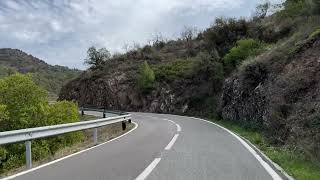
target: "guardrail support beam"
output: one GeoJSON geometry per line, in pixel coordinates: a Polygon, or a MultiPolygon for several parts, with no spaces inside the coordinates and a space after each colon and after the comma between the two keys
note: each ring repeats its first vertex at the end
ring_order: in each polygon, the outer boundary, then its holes
{"type": "Polygon", "coordinates": [[[27,169],[31,169],[32,167],[32,158],[31,145],[31,141],[27,141],[25,142],[26,150],[26,165],[27,169]]]}
{"type": "Polygon", "coordinates": [[[84,109],[85,108],[81,107],[81,114],[83,117],[84,113],[84,109]]]}
{"type": "Polygon", "coordinates": [[[125,121],[122,121],[122,130],[126,130],[126,125],[125,121]]]}
{"type": "Polygon", "coordinates": [[[94,128],[93,133],[93,137],[94,145],[97,145],[98,143],[98,128],[94,128]]]}

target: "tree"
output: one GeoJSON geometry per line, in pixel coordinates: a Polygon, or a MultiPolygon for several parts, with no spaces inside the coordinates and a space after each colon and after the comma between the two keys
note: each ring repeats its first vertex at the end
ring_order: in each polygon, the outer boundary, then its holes
{"type": "Polygon", "coordinates": [[[198,33],[198,31],[196,27],[191,27],[185,26],[184,29],[181,34],[181,38],[186,41],[188,42],[195,38],[198,33]]]}
{"type": "MultiPolygon", "coordinates": [[[[75,103],[66,101],[58,102],[52,105],[49,105],[47,97],[47,92],[35,84],[32,80],[32,76],[30,75],[15,74],[0,80],[0,131],[7,131],[19,129],[28,128],[66,123],[70,123],[79,121],[78,107],[75,103]]],[[[32,141],[32,155],[34,160],[40,160],[54,154],[59,148],[67,146],[80,141],[83,139],[83,132],[75,132],[48,138],[32,141]]],[[[0,173],[13,168],[18,167],[24,164],[24,143],[16,143],[14,144],[10,144],[0,147],[0,173]]]]}
{"type": "Polygon", "coordinates": [[[149,44],[153,46],[157,49],[162,49],[165,45],[165,38],[163,36],[161,32],[155,32],[153,35],[152,39],[149,42],[149,44]]]}
{"type": "Polygon", "coordinates": [[[90,66],[90,68],[94,69],[98,69],[102,68],[105,62],[109,60],[110,60],[111,56],[110,52],[105,48],[101,48],[97,50],[97,49],[93,46],[89,48],[87,52],[87,58],[85,60],[85,64],[91,65],[90,66]]]}
{"type": "Polygon", "coordinates": [[[256,8],[256,10],[254,14],[254,19],[262,19],[266,17],[269,10],[271,6],[271,3],[268,1],[262,4],[259,4],[256,8]]]}
{"type": "Polygon", "coordinates": [[[9,118],[7,122],[0,125],[0,130],[4,131],[6,130],[10,130],[26,128],[44,125],[41,121],[44,117],[47,104],[47,92],[38,86],[32,81],[32,77],[30,74],[26,75],[16,74],[0,80],[0,104],[5,105],[7,110],[9,114],[9,118]]]}
{"type": "Polygon", "coordinates": [[[138,84],[139,88],[143,90],[144,91],[148,91],[153,88],[153,84],[155,80],[155,76],[153,71],[149,66],[147,62],[145,61],[140,68],[139,73],[138,80],[138,84]]]}

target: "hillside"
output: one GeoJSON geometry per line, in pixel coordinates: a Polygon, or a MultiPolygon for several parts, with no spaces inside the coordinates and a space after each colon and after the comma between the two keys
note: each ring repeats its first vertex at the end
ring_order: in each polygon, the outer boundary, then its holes
{"type": "Polygon", "coordinates": [[[89,69],[63,87],[59,99],[76,100],[81,106],[103,106],[109,109],[181,114],[220,118],[262,132],[271,144],[298,152],[311,161],[320,163],[320,128],[319,123],[320,101],[320,62],[320,5],[317,0],[311,1],[297,0],[286,0],[280,10],[270,16],[266,16],[266,6],[260,6],[255,16],[249,20],[233,18],[228,19],[218,18],[212,26],[196,35],[191,31],[182,32],[183,36],[176,40],[166,41],[158,40],[141,48],[134,49],[124,54],[114,56],[95,67],[89,69]]]}
{"type": "Polygon", "coordinates": [[[4,77],[16,72],[23,73],[32,73],[34,81],[39,85],[49,91],[52,96],[56,96],[60,91],[61,87],[68,81],[74,78],[79,75],[81,71],[74,69],[70,69],[66,67],[57,65],[53,66],[48,64],[42,60],[41,60],[18,49],[2,48],[0,51],[0,77],[4,77]]]}

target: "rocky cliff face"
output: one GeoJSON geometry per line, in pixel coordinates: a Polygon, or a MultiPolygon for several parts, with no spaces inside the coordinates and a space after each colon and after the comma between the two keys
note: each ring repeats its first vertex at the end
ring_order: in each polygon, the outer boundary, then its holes
{"type": "Polygon", "coordinates": [[[79,78],[75,79],[62,88],[60,95],[60,99],[74,100],[78,102],[80,106],[101,106],[110,109],[133,111],[172,113],[180,114],[185,113],[193,113],[202,114],[209,113],[210,109],[208,107],[202,108],[207,104],[202,104],[201,98],[206,99],[214,94],[209,92],[213,92],[211,84],[207,82],[207,79],[206,75],[198,74],[192,77],[184,79],[178,79],[172,82],[158,82],[154,85],[154,89],[147,93],[140,90],[137,86],[136,71],[131,69],[133,67],[129,67],[112,73],[107,73],[103,76],[96,76],[94,72],[88,71],[82,74],[79,78]],[[201,102],[195,104],[196,99],[193,98],[200,98],[201,102]]]}
{"type": "Polygon", "coordinates": [[[241,67],[239,71],[225,81],[220,104],[220,112],[223,118],[247,124],[258,127],[263,128],[269,139],[276,143],[284,145],[290,144],[312,156],[320,159],[320,67],[320,38],[309,39],[296,46],[293,52],[281,52],[281,49],[275,50],[258,58],[253,62],[241,67]],[[289,54],[284,57],[283,54],[289,54]]]}

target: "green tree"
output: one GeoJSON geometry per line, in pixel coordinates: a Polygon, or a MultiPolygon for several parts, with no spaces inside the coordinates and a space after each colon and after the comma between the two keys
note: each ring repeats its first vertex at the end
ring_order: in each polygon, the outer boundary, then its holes
{"type": "Polygon", "coordinates": [[[138,85],[142,90],[147,91],[153,88],[153,85],[155,80],[155,76],[153,71],[149,66],[147,62],[145,61],[141,66],[139,72],[138,81],[138,85]]]}
{"type": "Polygon", "coordinates": [[[111,56],[110,52],[105,48],[98,49],[98,50],[93,46],[89,48],[87,52],[87,58],[85,60],[85,64],[91,65],[90,66],[90,68],[94,69],[98,69],[102,68],[105,62],[109,60],[110,60],[111,56]]]}
{"type": "MultiPolygon", "coordinates": [[[[28,75],[16,74],[0,80],[0,131],[6,131],[25,128],[30,128],[34,127],[76,122],[79,121],[79,117],[78,108],[76,104],[72,102],[62,101],[49,106],[46,92],[34,83],[30,74],[28,75]]],[[[54,154],[58,149],[80,141],[83,139],[83,132],[74,132],[50,138],[48,138],[32,141],[32,152],[34,160],[40,160],[54,154]]],[[[23,143],[16,143],[3,146],[0,149],[0,173],[22,165],[25,161],[24,155],[25,147],[23,143]]]]}
{"type": "Polygon", "coordinates": [[[44,118],[46,109],[48,105],[47,98],[47,92],[38,86],[33,82],[30,74],[28,75],[16,74],[0,80],[0,104],[5,105],[9,115],[9,118],[5,122],[1,123],[0,128],[2,131],[18,129],[40,126],[45,125],[42,121],[44,118]]]}

